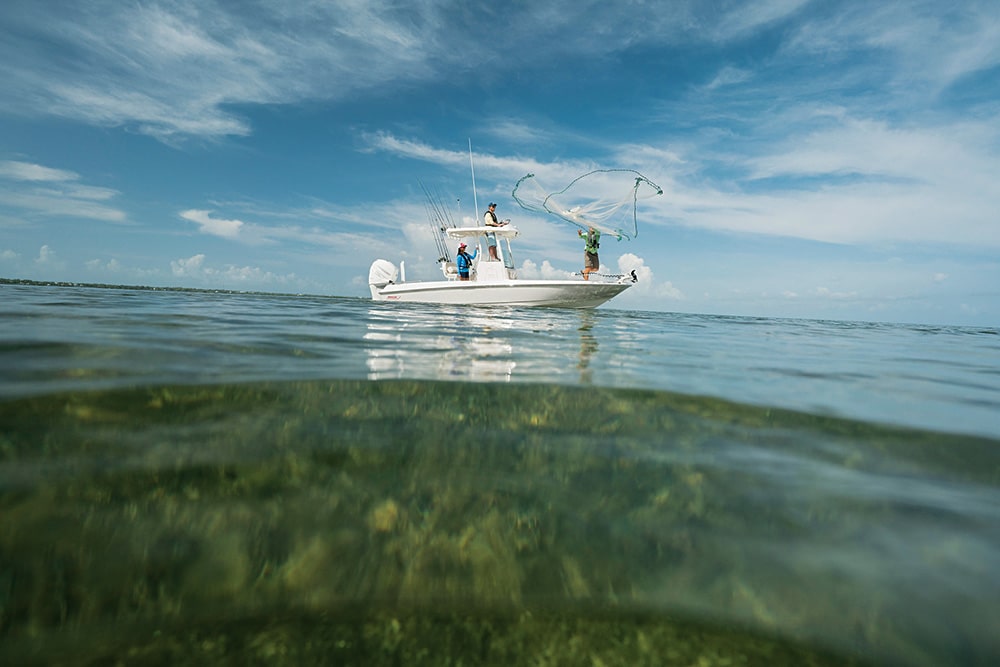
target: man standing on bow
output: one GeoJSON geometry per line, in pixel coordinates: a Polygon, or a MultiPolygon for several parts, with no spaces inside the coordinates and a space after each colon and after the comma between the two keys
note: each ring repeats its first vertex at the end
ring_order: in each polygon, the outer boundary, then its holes
{"type": "MultiPolygon", "coordinates": [[[[584,280],[589,280],[589,274],[598,270],[600,266],[598,252],[601,232],[597,230],[591,225],[585,238],[585,263],[582,275],[584,280]]],[[[582,230],[578,230],[578,236],[582,238],[584,237],[582,230]]]]}

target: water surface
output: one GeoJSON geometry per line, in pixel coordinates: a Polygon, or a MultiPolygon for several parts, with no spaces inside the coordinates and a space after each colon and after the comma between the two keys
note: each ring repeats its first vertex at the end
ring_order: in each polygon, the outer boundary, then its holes
{"type": "Polygon", "coordinates": [[[387,664],[993,664],[1000,650],[995,634],[1000,566],[1000,338],[997,330],[719,317],[616,311],[465,309],[299,296],[3,285],[0,355],[0,659],[5,663],[387,664]]]}

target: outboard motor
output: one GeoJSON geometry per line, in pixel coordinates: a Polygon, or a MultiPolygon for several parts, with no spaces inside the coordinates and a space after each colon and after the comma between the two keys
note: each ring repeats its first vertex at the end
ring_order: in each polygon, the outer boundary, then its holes
{"type": "Polygon", "coordinates": [[[395,282],[398,274],[396,266],[393,263],[383,259],[377,259],[372,263],[369,273],[369,285],[373,299],[379,299],[378,290],[386,286],[395,282]]]}

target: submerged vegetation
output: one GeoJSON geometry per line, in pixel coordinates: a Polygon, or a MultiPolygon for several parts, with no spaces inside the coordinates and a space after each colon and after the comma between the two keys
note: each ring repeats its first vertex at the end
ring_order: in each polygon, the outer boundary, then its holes
{"type": "MultiPolygon", "coordinates": [[[[777,511],[748,471],[721,465],[733,442],[764,449],[785,447],[775,433],[798,433],[847,466],[877,466],[886,447],[921,455],[921,441],[910,431],[872,431],[859,447],[855,423],[656,392],[414,382],[358,381],[164,387],[55,395],[1,402],[0,583],[0,654],[4,663],[179,662],[202,664],[268,664],[796,665],[911,657],[897,602],[834,577],[817,576],[804,560],[790,573],[787,559],[766,560],[772,549],[809,539],[813,548],[853,539],[889,511],[879,503],[843,516],[820,495],[789,512],[777,511]]],[[[970,438],[963,446],[974,452],[990,444],[970,438]]]]}

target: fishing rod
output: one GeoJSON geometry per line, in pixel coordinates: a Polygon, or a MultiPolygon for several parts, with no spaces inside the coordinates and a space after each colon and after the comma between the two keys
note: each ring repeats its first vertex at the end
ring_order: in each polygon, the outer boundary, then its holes
{"type": "Polygon", "coordinates": [[[448,210],[441,200],[440,196],[432,194],[422,182],[418,181],[425,196],[425,209],[432,230],[439,255],[438,262],[448,262],[449,254],[445,237],[447,228],[455,226],[448,210]]]}
{"type": "Polygon", "coordinates": [[[468,139],[469,145],[470,166],[472,177],[472,183],[474,202],[474,210],[475,220],[477,220],[477,226],[479,225],[478,206],[474,168],[471,138],[468,139]]]}

